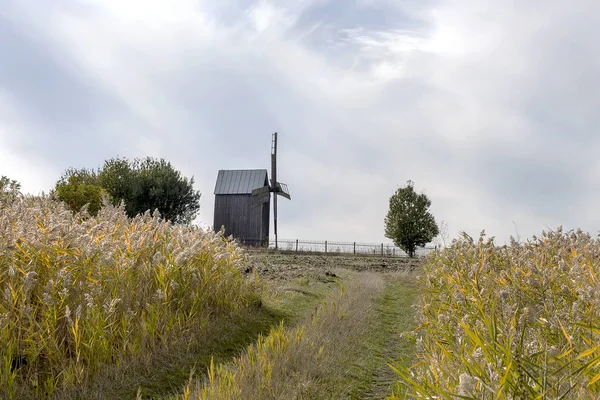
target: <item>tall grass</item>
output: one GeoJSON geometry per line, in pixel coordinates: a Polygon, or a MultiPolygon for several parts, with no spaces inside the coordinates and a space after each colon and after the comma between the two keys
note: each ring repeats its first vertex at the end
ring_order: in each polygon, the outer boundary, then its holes
{"type": "Polygon", "coordinates": [[[419,360],[411,369],[397,369],[400,379],[394,398],[489,399],[592,399],[600,397],[600,240],[580,231],[564,232],[559,229],[534,238],[526,243],[513,242],[508,246],[499,247],[482,235],[476,242],[467,236],[453,243],[449,249],[432,255],[422,277],[423,295],[419,312],[421,325],[416,334],[419,360]]]}
{"type": "Polygon", "coordinates": [[[142,356],[146,356],[170,341],[193,336],[214,315],[231,312],[259,300],[257,285],[242,277],[240,272],[244,258],[242,250],[219,235],[192,227],[174,226],[148,213],[133,219],[127,218],[122,207],[105,206],[94,219],[84,214],[74,215],[63,205],[44,197],[20,197],[0,203],[0,397],[18,398],[51,396],[85,384],[107,365],[117,366],[142,356]]]}

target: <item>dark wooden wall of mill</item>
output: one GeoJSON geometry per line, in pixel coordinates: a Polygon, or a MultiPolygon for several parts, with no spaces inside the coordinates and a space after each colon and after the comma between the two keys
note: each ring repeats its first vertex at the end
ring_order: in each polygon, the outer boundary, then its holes
{"type": "Polygon", "coordinates": [[[226,195],[215,195],[214,229],[219,230],[221,226],[225,226],[225,233],[227,236],[231,235],[248,245],[261,246],[269,234],[269,220],[270,202],[256,205],[252,195],[246,194],[228,194],[226,195]]]}

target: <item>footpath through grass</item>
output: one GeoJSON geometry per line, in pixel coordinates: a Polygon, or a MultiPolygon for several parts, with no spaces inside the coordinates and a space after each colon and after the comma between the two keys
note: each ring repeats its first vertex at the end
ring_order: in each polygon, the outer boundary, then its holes
{"type": "Polygon", "coordinates": [[[409,363],[413,353],[413,344],[410,340],[401,338],[400,334],[413,328],[413,305],[416,294],[413,277],[406,275],[388,275],[369,273],[355,273],[318,307],[297,327],[280,326],[271,330],[268,336],[260,336],[256,344],[249,346],[244,354],[230,363],[211,365],[208,376],[186,387],[180,399],[273,399],[355,399],[384,398],[390,394],[396,377],[386,363],[404,364],[409,363]]]}
{"type": "Polygon", "coordinates": [[[410,275],[399,275],[388,279],[386,288],[376,303],[376,313],[377,317],[374,322],[372,333],[367,345],[373,350],[366,359],[370,359],[371,373],[368,378],[369,389],[354,398],[369,399],[381,399],[391,394],[397,380],[397,376],[389,365],[409,367],[414,359],[415,351],[415,341],[401,334],[415,328],[415,312],[414,305],[418,294],[414,276],[410,275]]]}
{"type": "Polygon", "coordinates": [[[350,348],[345,358],[345,362],[337,367],[346,371],[337,385],[346,389],[341,393],[332,392],[329,399],[383,399],[391,394],[397,380],[397,376],[388,364],[396,366],[409,366],[414,356],[414,341],[401,333],[410,331],[415,328],[414,309],[417,293],[415,279],[412,274],[388,274],[383,276],[386,285],[372,300],[371,312],[368,321],[368,329],[361,333],[355,332],[354,346],[350,348]]]}

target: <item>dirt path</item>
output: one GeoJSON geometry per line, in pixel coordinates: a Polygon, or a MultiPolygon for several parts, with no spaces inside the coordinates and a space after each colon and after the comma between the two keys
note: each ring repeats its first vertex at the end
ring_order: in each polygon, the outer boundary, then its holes
{"type": "Polygon", "coordinates": [[[328,255],[296,253],[270,253],[255,251],[251,253],[250,260],[251,269],[257,271],[262,278],[269,280],[288,280],[300,277],[317,276],[329,270],[340,268],[361,272],[367,271],[380,273],[401,272],[411,273],[419,269],[422,265],[423,260],[418,258],[412,259],[401,257],[377,256],[328,255]]]}

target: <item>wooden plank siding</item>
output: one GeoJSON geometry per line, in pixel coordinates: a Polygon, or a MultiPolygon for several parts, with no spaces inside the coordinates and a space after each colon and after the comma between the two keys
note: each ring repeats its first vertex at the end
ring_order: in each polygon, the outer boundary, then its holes
{"type": "Polygon", "coordinates": [[[251,194],[225,194],[223,195],[215,194],[214,230],[219,230],[223,225],[225,228],[225,233],[227,236],[231,235],[248,245],[259,246],[265,242],[268,243],[270,201],[262,204],[256,204],[251,194]]]}

